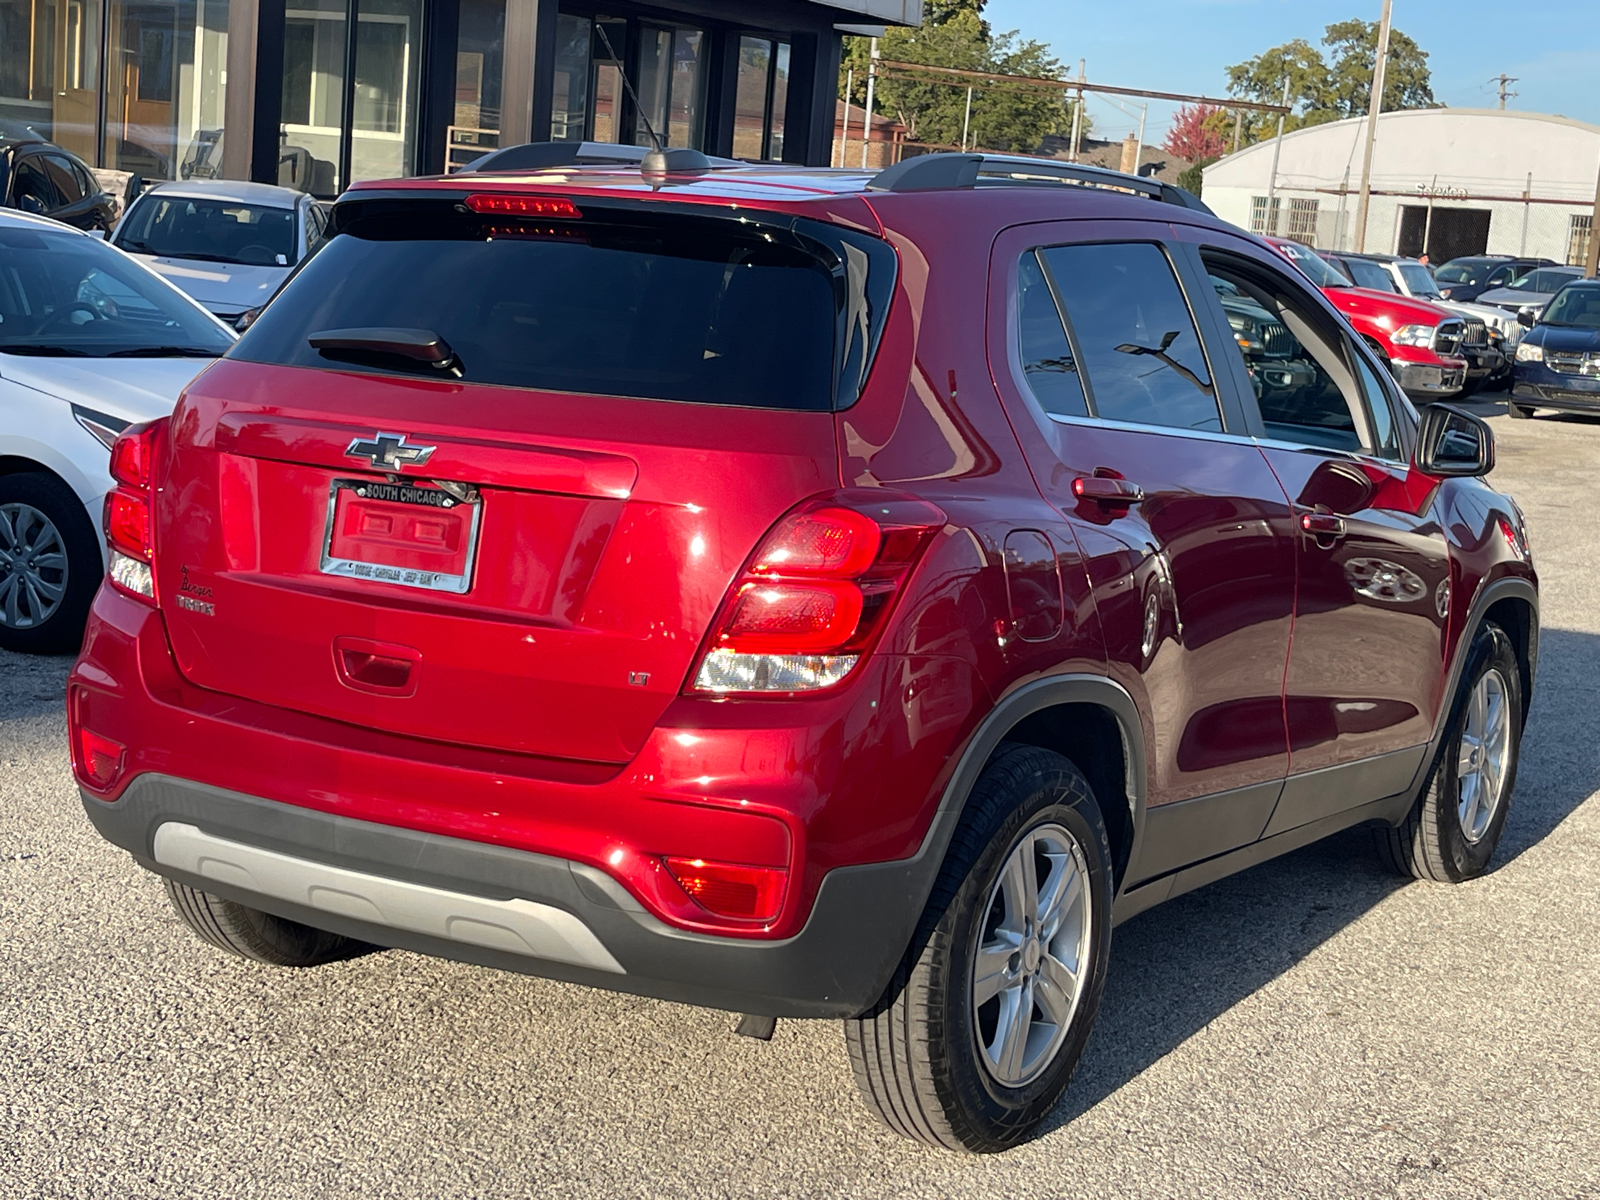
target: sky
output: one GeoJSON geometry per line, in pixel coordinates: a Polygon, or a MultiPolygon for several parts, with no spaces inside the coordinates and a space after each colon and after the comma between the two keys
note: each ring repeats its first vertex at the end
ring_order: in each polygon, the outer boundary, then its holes
{"type": "MultiPolygon", "coordinates": [[[[1377,21],[1382,0],[1125,0],[1115,5],[1080,0],[989,0],[984,14],[996,31],[1012,30],[1049,45],[1067,74],[1076,74],[1079,58],[1086,58],[1089,82],[1190,94],[1226,96],[1226,67],[1299,36],[1319,46],[1325,25],[1354,17],[1377,21]]],[[[1435,98],[1450,107],[1496,107],[1499,97],[1491,77],[1504,73],[1518,77],[1508,108],[1558,114],[1600,125],[1600,0],[1394,0],[1394,23],[1429,52],[1435,98]]],[[[1132,115],[1118,110],[1107,98],[1091,96],[1087,104],[1096,137],[1120,138],[1137,128],[1141,101],[1119,97],[1132,115]]],[[[1146,141],[1159,144],[1175,106],[1151,101],[1146,141]]]]}

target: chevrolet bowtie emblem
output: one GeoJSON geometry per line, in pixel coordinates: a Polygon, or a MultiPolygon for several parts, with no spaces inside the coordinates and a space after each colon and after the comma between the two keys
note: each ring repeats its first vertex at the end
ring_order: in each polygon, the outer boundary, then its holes
{"type": "Polygon", "coordinates": [[[378,432],[371,441],[358,437],[352,440],[345,453],[349,457],[360,457],[369,459],[375,468],[397,470],[403,466],[425,464],[437,447],[408,444],[404,434],[378,432]]]}

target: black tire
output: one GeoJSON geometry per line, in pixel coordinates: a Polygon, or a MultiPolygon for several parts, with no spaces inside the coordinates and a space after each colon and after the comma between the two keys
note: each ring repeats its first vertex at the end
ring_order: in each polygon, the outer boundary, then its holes
{"type": "MultiPolygon", "coordinates": [[[[13,530],[11,522],[0,520],[0,649],[33,654],[73,654],[80,648],[89,609],[104,572],[97,532],[81,500],[66,483],[53,474],[41,471],[0,475],[0,519],[9,506],[23,506],[44,517],[65,549],[65,572],[52,567],[41,570],[40,577],[48,585],[66,585],[54,609],[39,619],[32,606],[39,601],[39,591],[24,599],[23,576],[6,553],[29,543],[38,548],[42,528],[32,523],[25,535],[13,530]]],[[[12,507],[14,515],[25,510],[12,507]]]]}
{"type": "Polygon", "coordinates": [[[169,901],[181,920],[206,943],[229,953],[268,965],[284,967],[308,967],[352,957],[371,949],[365,943],[270,914],[205,892],[168,878],[164,881],[169,901]]]}
{"type": "Polygon", "coordinates": [[[1508,412],[1510,417],[1514,419],[1530,419],[1534,416],[1535,408],[1508,402],[1508,412]]]}
{"type": "Polygon", "coordinates": [[[1040,748],[1003,746],[976,783],[916,935],[884,998],[868,1013],[845,1022],[846,1041],[856,1081],[866,1104],[894,1131],[936,1147],[983,1153],[1004,1150],[1024,1140],[1055,1107],[1075,1070],[1099,1006],[1109,957],[1112,874],[1110,851],[1101,813],[1086,779],[1066,758],[1040,748]],[[1067,831],[1082,853],[1089,914],[1082,919],[1090,949],[1079,957],[1082,986],[1069,1019],[1052,1027],[1066,1031],[1050,1056],[1020,1088],[1001,1084],[986,1064],[978,1030],[984,1019],[973,1004],[973,968],[981,937],[992,935],[991,903],[1003,868],[1024,837],[1049,827],[1067,831]]]}
{"type": "Polygon", "coordinates": [[[1513,793],[1520,750],[1523,710],[1523,687],[1519,663],[1509,637],[1499,626],[1486,621],[1474,636],[1451,709],[1449,723],[1441,749],[1416,804],[1400,826],[1375,831],[1380,857],[1397,873],[1426,881],[1459,883],[1482,875],[1487,869],[1503,831],[1513,793]],[[1479,681],[1492,671],[1498,672],[1504,686],[1504,703],[1509,726],[1509,748],[1501,788],[1488,824],[1476,841],[1470,840],[1458,815],[1460,755],[1470,699],[1479,681]]]}
{"type": "Polygon", "coordinates": [[[1479,392],[1488,381],[1490,377],[1486,374],[1474,379],[1467,380],[1462,390],[1454,395],[1451,400],[1460,400],[1468,398],[1479,392]]]}

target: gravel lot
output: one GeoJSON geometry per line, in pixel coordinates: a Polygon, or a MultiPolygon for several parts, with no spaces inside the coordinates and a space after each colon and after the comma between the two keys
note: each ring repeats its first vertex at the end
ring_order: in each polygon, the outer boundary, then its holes
{"type": "Polygon", "coordinates": [[[61,698],[68,660],[0,657],[0,1197],[1021,1196],[1600,1197],[1600,610],[1600,525],[1594,520],[1600,421],[1555,417],[1513,422],[1499,416],[1499,482],[1525,506],[1544,589],[1542,666],[1511,820],[1493,874],[1461,888],[1402,883],[1378,870],[1363,832],[1342,836],[1152,910],[1119,929],[1103,1012],[1073,1090],[1043,1136],[1006,1156],[977,1159],[924,1150],[884,1132],[857,1101],[837,1024],[783,1022],[769,1045],[733,1036],[734,1017],[389,952],[306,972],[277,972],[201,946],[170,914],[158,883],[92,832],[70,779],[61,698]]]}

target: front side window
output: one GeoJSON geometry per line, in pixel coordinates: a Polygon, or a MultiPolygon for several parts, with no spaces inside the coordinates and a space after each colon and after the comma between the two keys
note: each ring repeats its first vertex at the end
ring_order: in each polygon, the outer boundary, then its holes
{"type": "Polygon", "coordinates": [[[1398,291],[1387,269],[1378,263],[1360,259],[1344,259],[1344,264],[1355,284],[1363,288],[1394,293],[1398,291]]]}
{"type": "Polygon", "coordinates": [[[1169,261],[1160,247],[1147,243],[1060,246],[1039,251],[1039,258],[1061,304],[1076,347],[1078,368],[1088,383],[1088,398],[1095,414],[1103,419],[1200,431],[1223,430],[1213,384],[1193,318],[1169,261]]]}
{"type": "Polygon", "coordinates": [[[37,158],[24,158],[16,162],[13,168],[11,187],[11,205],[21,211],[37,215],[44,215],[58,207],[60,202],[54,189],[37,158]]]}
{"type": "Polygon", "coordinates": [[[70,161],[58,155],[47,154],[41,157],[44,167],[62,200],[63,205],[76,204],[84,198],[85,193],[80,180],[74,171],[70,161]]]}
{"type": "Polygon", "coordinates": [[[1364,385],[1357,374],[1366,366],[1348,349],[1333,322],[1269,271],[1225,258],[1206,256],[1207,266],[1253,389],[1268,438],[1310,447],[1353,452],[1387,453],[1398,445],[1393,419],[1374,378],[1364,385]],[[1387,421],[1367,417],[1366,395],[1371,393],[1375,412],[1380,404],[1387,421]]]}
{"type": "Polygon", "coordinates": [[[1419,263],[1404,262],[1397,265],[1398,269],[1410,292],[1414,296],[1426,298],[1442,298],[1433,277],[1425,266],[1419,263]]]}
{"type": "Polygon", "coordinates": [[[76,233],[14,228],[0,229],[0,353],[55,357],[218,356],[233,344],[231,335],[184,296],[138,264],[103,243],[76,233]]]}

